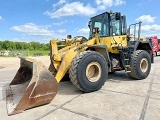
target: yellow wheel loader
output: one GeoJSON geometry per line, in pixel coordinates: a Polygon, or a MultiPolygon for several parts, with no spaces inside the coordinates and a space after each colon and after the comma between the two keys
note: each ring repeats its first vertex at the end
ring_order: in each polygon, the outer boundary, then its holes
{"type": "Polygon", "coordinates": [[[107,79],[108,73],[113,73],[116,71],[126,70],[125,71],[131,78],[139,80],[144,79],[149,75],[151,67],[153,60],[152,45],[150,40],[145,40],[140,37],[141,22],[130,25],[127,30],[126,16],[118,12],[106,12],[91,18],[88,24],[90,29],[89,40],[82,36],[78,36],[72,39],[70,35],[66,42],[66,46],[59,50],[58,51],[57,42],[59,41],[53,40],[50,41],[50,56],[51,64],[48,70],[41,62],[27,58],[21,58],[21,64],[19,70],[10,84],[7,90],[7,97],[6,95],[8,115],[16,114],[30,108],[41,105],[49,103],[55,96],[57,92],[57,84],[61,81],[64,76],[69,75],[70,80],[76,88],[84,92],[92,92],[101,89],[107,79]],[[133,33],[132,36],[130,31],[134,31],[134,35],[133,33]],[[130,29],[132,25],[134,29],[130,29]]]}

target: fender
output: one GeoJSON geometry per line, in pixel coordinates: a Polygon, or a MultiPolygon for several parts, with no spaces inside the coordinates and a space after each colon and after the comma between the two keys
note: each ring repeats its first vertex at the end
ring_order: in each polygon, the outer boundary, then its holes
{"type": "Polygon", "coordinates": [[[108,63],[109,67],[108,65],[109,69],[108,69],[110,73],[111,71],[111,61],[109,55],[108,49],[106,45],[102,44],[96,44],[98,45],[94,45],[88,46],[89,47],[85,50],[91,50],[96,51],[102,54],[105,58],[108,63]]]}
{"type": "Polygon", "coordinates": [[[138,40],[134,41],[129,41],[129,45],[134,48],[134,51],[139,50],[145,50],[149,53],[151,58],[151,62],[154,63],[154,58],[152,50],[152,46],[153,46],[152,42],[149,40],[143,41],[138,40]]]}
{"type": "Polygon", "coordinates": [[[134,41],[129,41],[129,45],[132,45],[130,46],[134,48],[134,51],[142,49],[140,50],[145,50],[149,51],[147,50],[152,50],[152,43],[149,41],[143,41],[138,40],[134,41]]]}

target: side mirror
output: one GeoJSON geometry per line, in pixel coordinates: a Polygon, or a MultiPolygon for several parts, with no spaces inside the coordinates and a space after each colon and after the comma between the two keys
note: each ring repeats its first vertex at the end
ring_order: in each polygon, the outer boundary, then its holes
{"type": "Polygon", "coordinates": [[[88,27],[90,28],[92,24],[92,22],[90,20],[88,23],[88,27]]]}
{"type": "Polygon", "coordinates": [[[120,12],[116,12],[115,17],[116,20],[120,20],[121,16],[121,13],[120,12]]]}
{"type": "Polygon", "coordinates": [[[71,35],[67,35],[67,39],[72,39],[72,36],[71,35]]]}

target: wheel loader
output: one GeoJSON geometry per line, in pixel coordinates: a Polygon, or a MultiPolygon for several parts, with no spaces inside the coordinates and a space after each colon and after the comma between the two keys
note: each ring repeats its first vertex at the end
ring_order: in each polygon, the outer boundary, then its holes
{"type": "Polygon", "coordinates": [[[66,46],[59,50],[58,51],[57,40],[50,40],[50,65],[48,69],[42,64],[42,62],[27,58],[21,58],[20,67],[18,71],[10,84],[6,94],[7,107],[8,115],[16,114],[21,112],[27,109],[45,104],[50,103],[55,96],[58,88],[57,85],[63,78],[65,76],[69,76],[70,80],[76,88],[84,92],[91,92],[99,90],[103,86],[107,79],[108,73],[112,73],[123,70],[133,79],[140,80],[145,79],[149,75],[151,67],[151,63],[153,63],[153,59],[152,46],[150,40],[144,39],[140,36],[141,22],[129,25],[129,27],[127,30],[126,17],[119,12],[105,12],[103,13],[92,17],[88,23],[88,26],[90,30],[89,39],[82,36],[78,36],[74,38],[69,37],[65,41],[66,46]],[[133,34],[130,32],[133,31],[133,34]]]}

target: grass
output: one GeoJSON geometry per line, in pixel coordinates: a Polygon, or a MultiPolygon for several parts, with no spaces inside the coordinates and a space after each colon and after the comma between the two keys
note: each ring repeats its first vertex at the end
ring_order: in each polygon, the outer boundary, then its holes
{"type": "Polygon", "coordinates": [[[50,51],[46,51],[36,50],[28,50],[30,51],[26,50],[28,51],[24,50],[26,51],[20,50],[19,51],[17,50],[15,51],[11,51],[10,55],[0,55],[0,57],[11,57],[24,56],[48,56],[50,51]],[[19,52],[19,56],[18,54],[19,52]]]}
{"type": "Polygon", "coordinates": [[[39,50],[35,51],[30,51],[32,50],[28,51],[29,55],[29,56],[33,56],[38,55],[40,54],[44,56],[48,56],[48,55],[50,51],[37,51],[39,50]]]}

